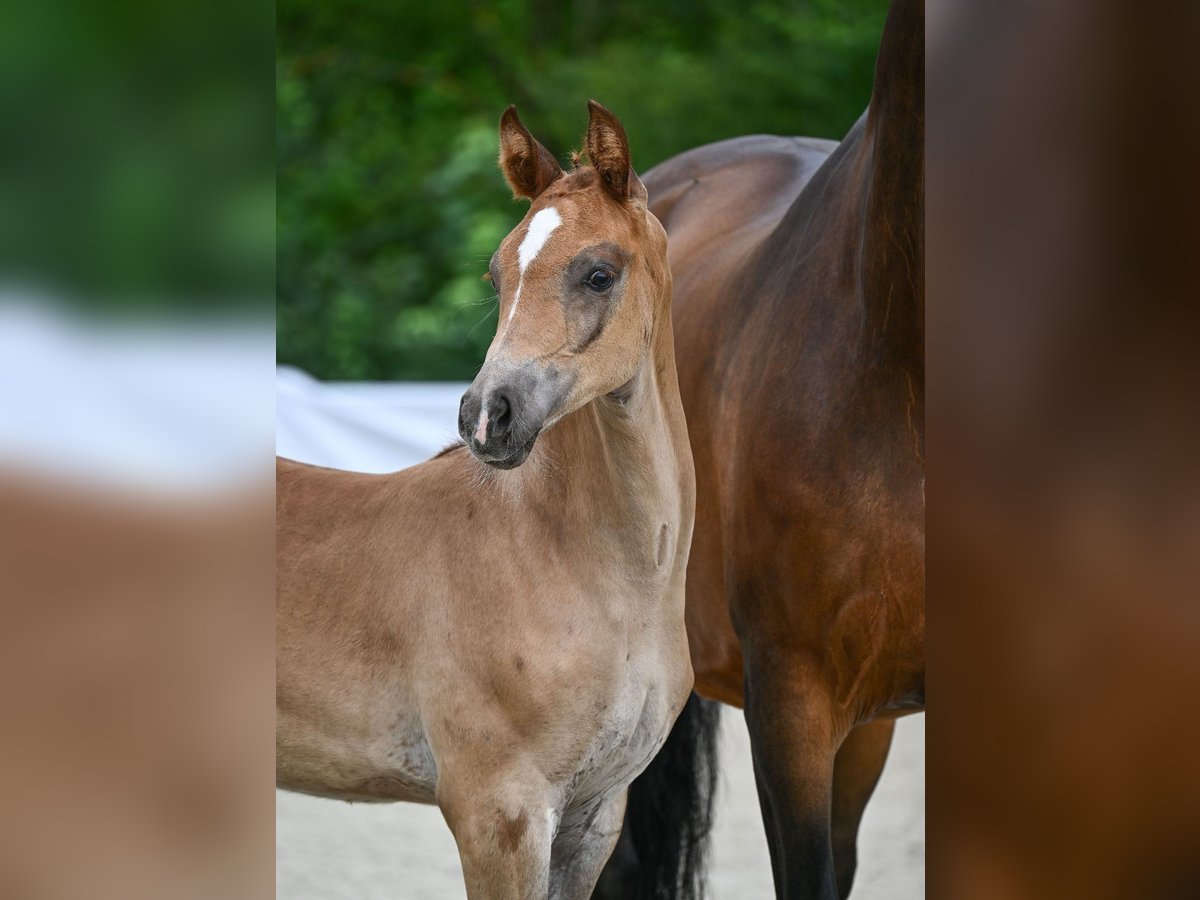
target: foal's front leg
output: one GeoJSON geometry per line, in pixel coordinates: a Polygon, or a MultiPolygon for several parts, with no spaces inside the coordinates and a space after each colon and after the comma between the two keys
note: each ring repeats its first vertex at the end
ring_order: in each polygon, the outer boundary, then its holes
{"type": "Polygon", "coordinates": [[[458,845],[468,900],[545,900],[549,891],[549,875],[555,813],[550,786],[539,776],[521,772],[497,772],[482,781],[476,772],[460,782],[448,771],[439,781],[438,803],[458,845]]]}
{"type": "Polygon", "coordinates": [[[582,810],[571,810],[566,813],[553,843],[551,867],[550,900],[588,900],[592,894],[601,872],[612,853],[622,829],[627,793],[622,790],[616,797],[582,810]]]}

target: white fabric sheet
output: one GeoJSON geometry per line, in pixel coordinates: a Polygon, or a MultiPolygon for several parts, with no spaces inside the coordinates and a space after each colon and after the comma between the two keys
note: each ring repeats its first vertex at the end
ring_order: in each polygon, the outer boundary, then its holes
{"type": "Polygon", "coordinates": [[[279,455],[307,463],[370,473],[390,472],[421,462],[458,439],[456,410],[468,383],[426,383],[320,382],[297,368],[282,366],[276,372],[276,450],[279,455]]]}

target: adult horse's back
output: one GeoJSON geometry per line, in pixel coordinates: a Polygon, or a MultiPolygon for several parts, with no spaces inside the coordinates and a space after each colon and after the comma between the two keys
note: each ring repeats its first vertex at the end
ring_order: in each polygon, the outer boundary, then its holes
{"type": "Polygon", "coordinates": [[[687,583],[687,619],[697,692],[745,708],[777,892],[786,898],[846,896],[853,877],[858,822],[884,763],[896,714],[924,706],[924,403],[923,258],[924,13],[922,4],[896,1],[889,12],[880,48],[870,107],[841,143],[755,136],[703,147],[667,161],[644,176],[654,211],[668,230],[675,283],[674,320],[679,373],[698,481],[696,525],[687,583]]]}

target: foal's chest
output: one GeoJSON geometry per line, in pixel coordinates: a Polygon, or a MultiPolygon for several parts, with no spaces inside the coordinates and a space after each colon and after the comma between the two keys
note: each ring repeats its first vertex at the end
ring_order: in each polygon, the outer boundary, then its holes
{"type": "Polygon", "coordinates": [[[681,691],[676,666],[668,665],[662,656],[632,654],[614,690],[596,692],[591,701],[605,707],[566,787],[567,802],[572,805],[586,804],[596,797],[621,790],[645,768],[664,743],[682,704],[686,699],[686,685],[681,691]]]}

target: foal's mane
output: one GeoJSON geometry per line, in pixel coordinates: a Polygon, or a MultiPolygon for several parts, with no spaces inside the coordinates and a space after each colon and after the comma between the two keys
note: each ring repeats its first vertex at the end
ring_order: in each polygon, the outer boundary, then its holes
{"type": "Polygon", "coordinates": [[[467,449],[465,444],[461,441],[455,441],[442,449],[431,458],[433,459],[437,459],[447,455],[455,451],[467,449]]]}

